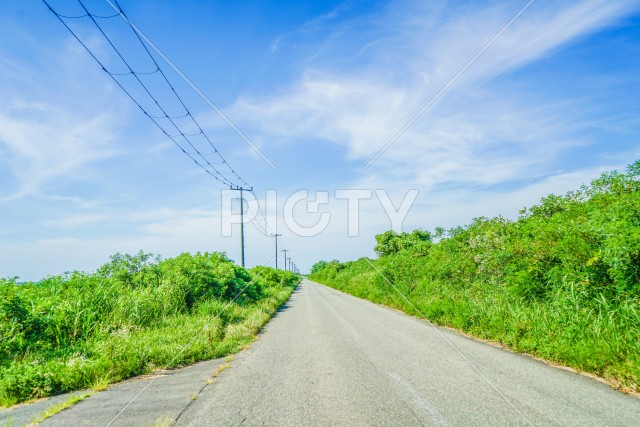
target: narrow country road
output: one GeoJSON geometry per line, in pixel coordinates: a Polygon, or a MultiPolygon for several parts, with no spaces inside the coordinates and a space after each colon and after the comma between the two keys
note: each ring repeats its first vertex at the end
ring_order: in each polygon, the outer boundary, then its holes
{"type": "Polygon", "coordinates": [[[305,279],[292,297],[248,351],[242,352],[212,384],[206,387],[177,420],[177,425],[395,425],[400,426],[423,425],[452,426],[479,425],[595,425],[638,425],[640,421],[640,399],[611,390],[607,385],[583,376],[473,340],[400,313],[341,293],[305,279]]]}

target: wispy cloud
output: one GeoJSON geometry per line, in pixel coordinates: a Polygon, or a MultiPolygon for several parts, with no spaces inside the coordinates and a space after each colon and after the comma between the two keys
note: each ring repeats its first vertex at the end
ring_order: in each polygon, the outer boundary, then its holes
{"type": "Polygon", "coordinates": [[[31,195],[40,194],[47,185],[55,182],[55,187],[59,188],[64,182],[81,181],[92,175],[89,165],[119,153],[113,141],[121,115],[122,106],[118,100],[113,98],[98,69],[87,61],[84,55],[70,42],[66,49],[54,56],[42,51],[44,67],[50,72],[63,75],[58,86],[52,86],[30,67],[24,67],[19,63],[5,62],[1,65],[4,78],[1,85],[5,100],[0,109],[0,148],[2,152],[0,160],[4,173],[12,176],[14,185],[3,187],[0,202],[18,199],[31,195]],[[82,79],[73,80],[73,75],[82,75],[82,79]]]}
{"type": "Polygon", "coordinates": [[[3,160],[5,167],[11,170],[19,183],[14,191],[0,198],[1,202],[39,193],[46,183],[61,177],[70,178],[75,175],[76,180],[82,177],[77,175],[85,167],[93,161],[115,155],[114,149],[104,146],[111,137],[107,125],[108,118],[101,117],[79,124],[63,113],[59,113],[33,120],[18,119],[8,114],[0,114],[0,140],[9,153],[3,160]],[[66,124],[66,133],[60,134],[60,124],[66,124]]]}
{"type": "MultiPolygon", "coordinates": [[[[182,252],[214,251],[225,251],[233,258],[237,258],[237,236],[226,238],[220,237],[220,214],[215,209],[197,208],[182,209],[168,207],[163,209],[129,209],[125,211],[111,210],[106,212],[70,214],[47,220],[47,226],[56,231],[53,236],[36,239],[26,239],[15,242],[0,241],[0,278],[19,274],[25,280],[38,280],[47,275],[76,270],[92,271],[108,261],[109,256],[117,252],[134,253],[139,251],[152,252],[168,257],[176,256],[182,252]],[[135,230],[126,233],[122,230],[135,230]]],[[[271,246],[252,244],[246,250],[256,258],[268,258],[273,252],[271,246]]],[[[252,228],[246,230],[247,238],[254,242],[263,241],[252,228]]]]}
{"type": "MultiPolygon", "coordinates": [[[[638,8],[639,1],[586,0],[578,2],[537,2],[474,64],[442,99],[404,134],[378,162],[371,172],[428,186],[456,182],[468,185],[490,185],[516,179],[524,174],[545,174],[544,165],[550,165],[565,151],[590,143],[580,134],[585,120],[579,107],[548,93],[534,95],[508,82],[495,83],[506,75],[553,53],[567,44],[616,22],[638,8]]],[[[350,161],[366,161],[503,26],[521,6],[514,4],[469,4],[444,8],[437,4],[426,6],[412,2],[395,1],[375,23],[377,37],[363,45],[356,66],[340,71],[317,64],[305,72],[290,88],[263,98],[241,97],[232,108],[231,114],[247,126],[255,126],[254,132],[270,135],[273,140],[295,142],[314,139],[347,146],[350,161]]],[[[352,34],[346,33],[341,36],[347,40],[352,34]]]]}
{"type": "Polygon", "coordinates": [[[318,16],[306,22],[298,28],[284,33],[276,37],[271,43],[271,51],[273,52],[277,51],[282,43],[287,39],[296,34],[307,34],[312,33],[321,29],[329,22],[333,20],[350,7],[349,3],[345,2],[325,14],[318,16]]]}

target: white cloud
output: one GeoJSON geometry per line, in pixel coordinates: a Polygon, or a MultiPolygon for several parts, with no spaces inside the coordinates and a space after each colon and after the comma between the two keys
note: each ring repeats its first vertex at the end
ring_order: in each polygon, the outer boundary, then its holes
{"type": "Polygon", "coordinates": [[[64,51],[54,56],[43,54],[50,75],[64,74],[65,79],[56,84],[31,68],[14,62],[4,62],[0,68],[4,77],[1,86],[7,101],[0,108],[0,148],[3,152],[0,165],[15,178],[17,184],[0,196],[0,203],[38,194],[49,184],[83,180],[92,175],[89,166],[98,161],[115,156],[120,152],[113,142],[118,123],[123,118],[122,111],[127,111],[113,94],[101,71],[86,58],[86,54],[70,42],[64,51]],[[82,79],[74,80],[74,75],[82,75],[82,79]]]}
{"type": "MultiPolygon", "coordinates": [[[[579,101],[558,98],[549,93],[533,93],[504,78],[510,72],[553,54],[570,43],[619,21],[640,5],[638,1],[607,2],[602,0],[588,0],[579,2],[537,2],[502,35],[439,101],[418,120],[371,168],[342,188],[395,189],[394,200],[400,200],[405,190],[417,187],[422,193],[405,221],[405,229],[447,227],[467,224],[473,217],[503,215],[514,219],[519,209],[534,204],[549,193],[561,194],[587,183],[605,170],[624,168],[624,163],[610,163],[595,167],[559,166],[557,162],[569,151],[592,144],[585,129],[594,124],[591,117],[586,117],[579,101]]],[[[492,3],[488,6],[467,3],[456,9],[451,2],[423,3],[395,1],[376,22],[378,39],[366,40],[355,59],[343,71],[317,63],[288,88],[264,97],[242,96],[228,112],[242,126],[273,141],[301,145],[312,138],[347,147],[349,161],[364,164],[483,47],[517,11],[521,4],[492,3]]],[[[294,253],[302,258],[298,265],[308,267],[319,258],[351,259],[361,255],[373,255],[374,235],[390,228],[389,220],[375,198],[361,204],[361,237],[347,237],[346,202],[333,200],[326,208],[332,219],[329,227],[319,236],[302,239],[289,236],[294,253]]],[[[355,35],[345,31],[344,40],[355,35]]]]}
{"type": "MultiPolygon", "coordinates": [[[[108,260],[109,256],[117,252],[126,253],[135,253],[141,250],[169,257],[175,256],[183,252],[212,251],[227,251],[229,256],[237,260],[238,233],[229,238],[220,237],[220,214],[215,210],[165,208],[167,209],[130,210],[119,215],[110,212],[102,214],[86,214],[70,215],[51,221],[49,225],[57,228],[55,237],[31,240],[25,239],[19,242],[0,242],[0,277],[19,275],[25,280],[38,280],[47,275],[76,270],[93,271],[108,260]],[[103,228],[120,230],[108,236],[91,237],[92,232],[76,234],[77,228],[86,225],[94,227],[93,231],[103,228]],[[135,233],[125,233],[122,229],[135,228],[135,233]]],[[[261,244],[258,252],[255,245],[250,245],[252,264],[263,264],[269,261],[272,252],[270,247],[261,244]]],[[[247,238],[254,242],[261,241],[249,227],[247,231],[247,238]]]]}
{"type": "Polygon", "coordinates": [[[277,51],[285,40],[296,34],[302,34],[311,33],[316,31],[329,21],[333,20],[343,12],[349,8],[347,3],[343,3],[329,12],[314,18],[306,22],[301,26],[295,30],[284,33],[275,38],[271,43],[271,49],[273,52],[277,51]]]}
{"type": "MultiPolygon", "coordinates": [[[[586,0],[579,2],[536,2],[463,74],[462,78],[382,155],[370,172],[427,186],[456,182],[466,185],[488,185],[505,182],[526,175],[535,176],[549,173],[554,161],[566,151],[590,143],[578,133],[582,119],[580,108],[568,102],[519,91],[516,85],[499,86],[491,82],[508,72],[546,56],[570,42],[614,23],[639,6],[639,1],[608,2],[603,0],[586,0]]],[[[384,18],[378,19],[378,39],[366,42],[366,57],[348,71],[322,71],[322,65],[307,70],[290,88],[264,98],[242,97],[231,107],[230,115],[257,134],[268,135],[272,140],[290,142],[319,139],[347,146],[351,161],[366,162],[503,27],[518,10],[515,4],[468,5],[457,8],[430,7],[402,2],[405,13],[393,9],[394,2],[384,18]]]]}
{"type": "Polygon", "coordinates": [[[1,197],[0,202],[38,193],[42,186],[55,178],[70,177],[76,174],[93,161],[113,156],[117,152],[107,144],[111,137],[107,117],[98,117],[80,124],[65,114],[46,114],[46,117],[38,117],[33,120],[25,120],[0,113],[0,141],[10,153],[4,159],[5,166],[11,169],[19,184],[18,188],[11,194],[1,197]],[[67,129],[61,134],[61,125],[67,129]]]}

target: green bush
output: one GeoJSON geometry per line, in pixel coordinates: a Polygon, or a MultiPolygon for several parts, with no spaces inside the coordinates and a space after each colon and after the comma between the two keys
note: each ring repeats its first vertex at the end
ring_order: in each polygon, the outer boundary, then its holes
{"type": "Polygon", "coordinates": [[[327,262],[323,260],[321,260],[312,265],[311,270],[311,274],[317,273],[318,272],[323,269],[327,266],[327,262]]]}
{"type": "Polygon", "coordinates": [[[380,256],[385,256],[398,253],[407,250],[417,253],[426,254],[430,246],[432,237],[430,232],[421,230],[415,230],[411,233],[396,233],[393,229],[377,236],[376,237],[377,244],[374,249],[380,256]]]}

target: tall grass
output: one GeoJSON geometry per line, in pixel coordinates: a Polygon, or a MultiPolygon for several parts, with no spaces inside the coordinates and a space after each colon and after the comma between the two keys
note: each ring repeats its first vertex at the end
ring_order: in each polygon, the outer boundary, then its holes
{"type": "Polygon", "coordinates": [[[14,280],[0,280],[0,405],[9,405],[25,400],[113,382],[160,368],[168,368],[233,353],[245,345],[288,297],[299,281],[299,277],[291,273],[264,267],[247,270],[235,265],[221,253],[185,254],[163,261],[148,254],[140,253],[134,256],[115,254],[110,261],[93,274],[76,272],[47,278],[38,283],[16,284],[14,280]]]}
{"type": "Polygon", "coordinates": [[[448,230],[436,229],[434,234],[421,230],[399,234],[390,231],[376,237],[379,259],[362,259],[345,263],[321,261],[314,266],[312,279],[360,297],[401,309],[415,315],[423,315],[435,323],[453,327],[478,337],[499,342],[517,351],[528,353],[607,378],[613,384],[625,389],[640,391],[640,161],[630,165],[626,173],[605,173],[589,185],[563,196],[547,196],[540,204],[524,210],[516,222],[501,218],[477,218],[469,225],[448,230]]]}

